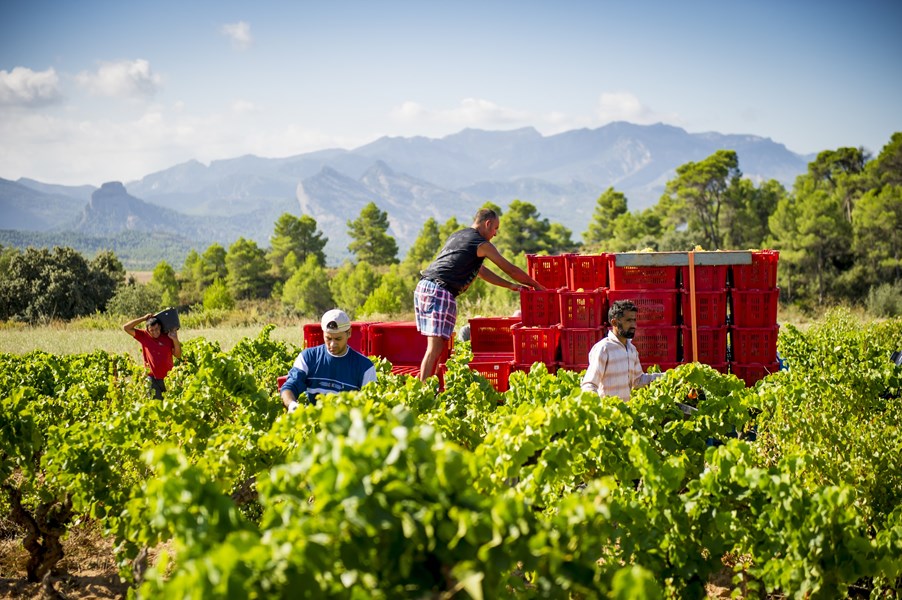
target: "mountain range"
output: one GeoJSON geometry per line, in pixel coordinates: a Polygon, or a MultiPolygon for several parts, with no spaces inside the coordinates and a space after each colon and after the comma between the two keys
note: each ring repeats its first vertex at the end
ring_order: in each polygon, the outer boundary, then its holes
{"type": "Polygon", "coordinates": [[[736,151],[743,174],[757,182],[774,178],[789,188],[797,175],[805,172],[812,156],[799,155],[767,137],[689,132],[669,125],[636,125],[619,121],[596,129],[579,129],[545,137],[531,127],[504,132],[469,129],[439,139],[422,137],[384,137],[353,150],[331,149],[282,158],[264,158],[251,155],[204,164],[193,160],[146,176],[136,182],[105,182],[101,187],[56,185],[22,178],[16,181],[0,180],[0,244],[16,246],[69,245],[89,254],[101,247],[114,250],[129,269],[151,268],[164,258],[178,269],[190,248],[202,251],[215,242],[227,247],[240,236],[267,247],[275,222],[282,213],[312,216],[329,241],[325,249],[330,265],[349,258],[347,226],[370,201],[389,214],[390,233],[396,238],[402,257],[430,216],[441,223],[454,216],[465,225],[479,207],[489,200],[504,209],[515,198],[535,205],[542,217],[567,226],[578,240],[592,216],[598,197],[610,186],[627,195],[630,211],[655,205],[678,166],[705,158],[722,148],[736,151]]]}

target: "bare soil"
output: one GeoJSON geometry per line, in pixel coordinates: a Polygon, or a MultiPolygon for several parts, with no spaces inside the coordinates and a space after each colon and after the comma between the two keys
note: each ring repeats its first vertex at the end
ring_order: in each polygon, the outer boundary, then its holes
{"type": "MultiPolygon", "coordinates": [[[[120,580],[114,554],[112,540],[103,537],[95,526],[74,527],[63,544],[65,555],[49,578],[49,582],[58,594],[55,598],[78,599],[118,599],[126,597],[128,585],[120,580]]],[[[37,599],[55,597],[46,593],[42,583],[26,582],[25,567],[28,555],[22,544],[22,537],[4,537],[0,542],[0,599],[37,599]]]]}
{"type": "MultiPolygon", "coordinates": [[[[64,544],[65,556],[49,579],[56,594],[48,594],[43,583],[27,583],[25,576],[27,553],[23,547],[21,537],[4,536],[0,541],[0,600],[19,599],[116,600],[126,597],[129,586],[120,579],[114,555],[112,540],[102,536],[96,526],[80,526],[72,529],[64,544]]],[[[730,598],[733,587],[731,579],[732,571],[727,565],[722,570],[713,576],[706,586],[707,598],[724,599],[730,598]]]]}

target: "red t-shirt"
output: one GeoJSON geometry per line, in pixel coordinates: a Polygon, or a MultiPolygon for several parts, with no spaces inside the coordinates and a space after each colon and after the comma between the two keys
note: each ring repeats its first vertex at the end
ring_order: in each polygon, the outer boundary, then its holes
{"type": "Polygon", "coordinates": [[[144,330],[136,329],[134,332],[134,337],[141,345],[145,365],[152,376],[157,379],[163,379],[173,366],[173,359],[174,341],[167,335],[162,334],[158,337],[154,338],[144,330]]]}

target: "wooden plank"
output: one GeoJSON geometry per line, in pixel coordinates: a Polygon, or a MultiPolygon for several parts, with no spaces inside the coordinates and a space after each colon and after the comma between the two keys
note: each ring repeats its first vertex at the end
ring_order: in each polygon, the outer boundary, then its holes
{"type": "MultiPolygon", "coordinates": [[[[633,252],[631,253],[615,253],[615,265],[619,267],[628,266],[689,266],[689,252],[633,252]]],[[[699,266],[732,265],[748,265],[752,263],[752,251],[698,251],[694,253],[694,265],[699,266]]]]}

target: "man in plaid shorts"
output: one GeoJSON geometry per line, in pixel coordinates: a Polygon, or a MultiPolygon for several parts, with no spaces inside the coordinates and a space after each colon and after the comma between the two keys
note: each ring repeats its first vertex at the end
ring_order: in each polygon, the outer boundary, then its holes
{"type": "Polygon", "coordinates": [[[465,291],[477,276],[492,284],[518,292],[524,285],[540,291],[546,289],[524,271],[504,258],[490,241],[498,231],[500,220],[493,210],[484,208],[477,212],[471,226],[452,234],[431,264],[421,273],[422,277],[414,291],[414,306],[418,331],[427,337],[427,349],[420,366],[420,378],[424,380],[433,375],[442,352],[455,327],[457,312],[456,297],[465,291]],[[511,282],[496,274],[482,263],[487,258],[518,283],[511,282]]]}

